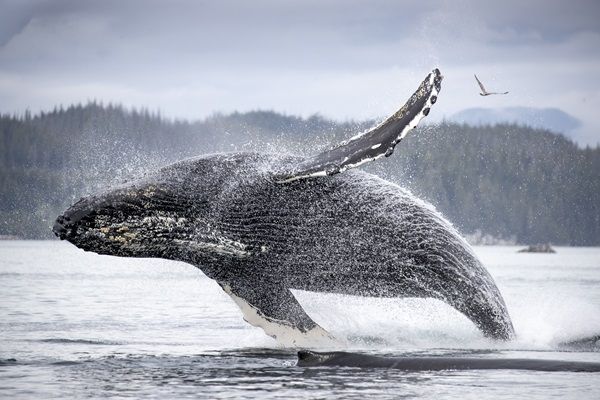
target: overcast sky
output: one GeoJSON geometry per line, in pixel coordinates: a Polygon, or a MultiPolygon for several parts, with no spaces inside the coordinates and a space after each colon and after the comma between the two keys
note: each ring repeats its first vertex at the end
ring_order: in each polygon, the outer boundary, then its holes
{"type": "Polygon", "coordinates": [[[575,136],[580,143],[600,143],[600,0],[566,0],[445,1],[263,0],[242,1],[62,0],[44,1],[0,0],[0,112],[37,111],[94,99],[159,110],[164,116],[197,119],[218,111],[268,109],[306,116],[315,113],[342,120],[372,118],[389,114],[402,104],[431,69],[438,66],[445,77],[439,101],[427,119],[440,119],[468,107],[557,107],[583,121],[575,136]],[[511,91],[508,96],[480,97],[472,74],[476,72],[490,90],[511,91]]]}

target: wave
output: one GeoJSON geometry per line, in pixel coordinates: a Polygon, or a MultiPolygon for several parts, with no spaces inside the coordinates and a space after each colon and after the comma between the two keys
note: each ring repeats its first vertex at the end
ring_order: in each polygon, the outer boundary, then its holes
{"type": "Polygon", "coordinates": [[[596,362],[569,361],[538,359],[523,359],[468,357],[385,357],[359,353],[337,352],[322,353],[310,351],[298,351],[298,367],[346,367],[369,368],[386,368],[410,371],[472,370],[523,370],[551,372],[555,371],[576,372],[600,372],[600,363],[596,362]]]}
{"type": "Polygon", "coordinates": [[[595,335],[572,340],[564,342],[558,343],[557,348],[564,351],[592,352],[600,352],[600,333],[599,335],[595,335]]]}
{"type": "Polygon", "coordinates": [[[580,298],[571,292],[557,291],[552,288],[534,293],[508,288],[506,298],[516,332],[516,339],[509,341],[497,341],[486,339],[466,317],[445,303],[432,299],[380,299],[295,291],[294,294],[308,314],[335,337],[340,339],[346,345],[327,348],[312,348],[316,350],[345,350],[358,351],[362,350],[403,351],[414,349],[486,349],[532,351],[571,351],[600,352],[600,344],[594,338],[600,335],[600,319],[597,306],[593,299],[580,298]]]}
{"type": "Polygon", "coordinates": [[[79,339],[55,338],[48,338],[46,339],[32,340],[38,342],[44,343],[67,344],[77,344],[98,345],[119,345],[123,343],[118,342],[101,340],[79,339]]]}

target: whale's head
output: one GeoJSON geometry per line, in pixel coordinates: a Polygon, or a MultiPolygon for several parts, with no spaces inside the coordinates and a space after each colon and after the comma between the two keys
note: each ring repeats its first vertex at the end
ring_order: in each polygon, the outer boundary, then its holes
{"type": "Polygon", "coordinates": [[[133,257],[163,257],[164,247],[176,237],[188,234],[185,215],[168,208],[172,194],[157,186],[146,184],[131,184],[131,185],[80,199],[57,218],[53,227],[54,233],[61,239],[67,240],[83,250],[104,254],[133,257]]]}
{"type": "Polygon", "coordinates": [[[218,239],[211,230],[211,214],[215,200],[237,162],[217,157],[206,157],[184,161],[164,168],[156,173],[98,194],[80,199],[57,218],[52,230],[59,238],[70,242],[81,249],[101,254],[129,257],[157,257],[189,261],[190,253],[199,246],[212,247],[218,239]]]}

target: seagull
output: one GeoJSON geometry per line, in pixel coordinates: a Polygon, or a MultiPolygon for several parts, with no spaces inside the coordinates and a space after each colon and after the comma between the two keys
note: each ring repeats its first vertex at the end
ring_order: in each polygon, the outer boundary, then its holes
{"type": "Polygon", "coordinates": [[[481,90],[480,96],[499,95],[504,95],[509,93],[508,91],[504,92],[487,92],[485,88],[481,82],[477,77],[478,76],[474,75],[477,82],[481,90]]]}

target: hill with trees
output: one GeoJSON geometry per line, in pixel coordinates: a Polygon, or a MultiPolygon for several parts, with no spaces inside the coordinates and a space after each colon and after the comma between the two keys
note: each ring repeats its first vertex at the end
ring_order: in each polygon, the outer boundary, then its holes
{"type": "MultiPolygon", "coordinates": [[[[317,116],[303,118],[266,111],[214,115],[201,121],[192,122],[167,119],[144,110],[129,110],[119,106],[90,103],[55,110],[33,116],[29,113],[20,116],[2,115],[0,121],[0,234],[26,238],[51,238],[50,228],[56,216],[80,197],[177,160],[205,153],[227,151],[255,151],[286,152],[305,155],[318,152],[372,125],[374,121],[340,123],[317,116]]],[[[453,123],[421,126],[399,144],[393,156],[368,165],[366,169],[409,189],[434,205],[465,234],[487,235],[523,244],[547,242],[560,245],[600,245],[600,147],[581,149],[560,134],[518,125],[471,126],[453,123]]]]}

